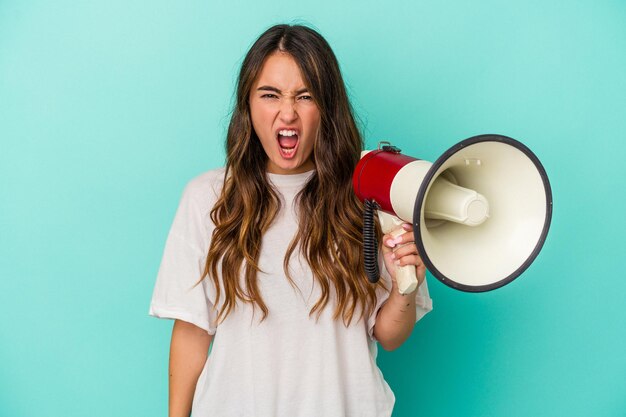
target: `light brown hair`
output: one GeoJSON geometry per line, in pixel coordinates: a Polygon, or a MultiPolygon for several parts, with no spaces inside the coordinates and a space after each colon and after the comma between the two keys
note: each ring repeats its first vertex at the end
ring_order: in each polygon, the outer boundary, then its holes
{"type": "Polygon", "coordinates": [[[264,32],[255,42],[245,57],[239,74],[234,107],[227,134],[225,179],[221,194],[210,214],[215,225],[203,277],[210,276],[217,290],[216,306],[223,294],[224,301],[218,317],[222,321],[236,305],[237,301],[249,302],[262,311],[264,320],[269,312],[257,285],[258,262],[262,238],[281,208],[280,200],[266,178],[267,157],[252,126],[249,103],[250,92],[268,56],[277,51],[289,53],[299,65],[305,83],[320,111],[321,120],[312,155],[315,171],[297,196],[299,228],[284,257],[284,273],[295,288],[288,266],[292,255],[298,248],[308,263],[321,290],[321,296],[310,312],[319,314],[328,304],[333,290],[337,301],[333,316],[335,320],[341,317],[348,326],[358,306],[362,307],[360,317],[370,314],[376,301],[375,288],[366,278],[363,265],[362,234],[362,205],[353,192],[351,178],[362,148],[362,139],[356,124],[336,57],[325,39],[317,32],[305,26],[276,25],[264,32]],[[239,281],[243,269],[244,288],[239,281]],[[221,283],[217,275],[221,265],[221,283]]]}

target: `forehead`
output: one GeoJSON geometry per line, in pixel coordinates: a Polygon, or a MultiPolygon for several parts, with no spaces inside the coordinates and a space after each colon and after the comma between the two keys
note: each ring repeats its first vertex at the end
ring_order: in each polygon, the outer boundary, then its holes
{"type": "Polygon", "coordinates": [[[261,86],[269,86],[276,87],[282,91],[293,91],[302,89],[305,85],[300,69],[295,60],[290,54],[283,52],[277,51],[267,57],[256,80],[254,88],[261,86]]]}

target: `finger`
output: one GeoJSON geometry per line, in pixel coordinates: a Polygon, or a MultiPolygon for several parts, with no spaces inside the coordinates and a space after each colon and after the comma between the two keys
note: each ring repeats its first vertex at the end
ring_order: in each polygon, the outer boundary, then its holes
{"type": "Polygon", "coordinates": [[[383,236],[383,241],[385,245],[386,246],[390,248],[394,248],[400,244],[402,244],[409,241],[408,239],[404,238],[405,233],[401,234],[403,235],[398,236],[394,236],[391,234],[387,234],[383,236]]]}
{"type": "Polygon", "coordinates": [[[412,244],[408,244],[394,248],[393,252],[392,259],[400,258],[407,255],[419,255],[419,253],[415,244],[414,243],[412,244]]]}
{"type": "Polygon", "coordinates": [[[413,232],[406,232],[394,237],[390,235],[389,237],[385,239],[386,244],[390,247],[394,247],[400,245],[406,244],[414,241],[414,236],[413,232]]]}
{"type": "Polygon", "coordinates": [[[383,236],[382,241],[382,250],[384,254],[388,254],[391,253],[392,249],[396,247],[396,243],[394,243],[394,238],[389,234],[387,234],[383,236]]]}
{"type": "Polygon", "coordinates": [[[398,267],[403,267],[409,265],[413,265],[415,268],[416,277],[418,282],[418,288],[425,281],[426,267],[421,258],[417,255],[411,255],[403,257],[399,260],[394,260],[395,265],[398,267]]]}
{"type": "Polygon", "coordinates": [[[393,248],[396,246],[395,239],[391,234],[387,234],[382,237],[382,241],[384,245],[388,247],[393,248]]]}
{"type": "Polygon", "coordinates": [[[413,255],[406,255],[402,257],[396,258],[394,261],[395,264],[399,266],[411,265],[418,266],[422,266],[424,265],[422,260],[420,256],[416,254],[411,254],[413,255]]]}

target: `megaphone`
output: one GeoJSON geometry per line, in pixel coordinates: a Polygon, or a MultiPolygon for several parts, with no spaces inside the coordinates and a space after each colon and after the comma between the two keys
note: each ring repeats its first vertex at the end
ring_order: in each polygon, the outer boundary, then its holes
{"type": "MultiPolygon", "coordinates": [[[[458,143],[447,150],[433,163],[402,154],[399,149],[386,142],[381,142],[377,150],[364,151],[353,175],[353,187],[358,198],[365,203],[364,232],[365,269],[370,281],[375,282],[379,279],[378,260],[378,248],[375,237],[373,211],[377,209],[383,233],[404,233],[398,226],[404,221],[412,224],[417,248],[427,269],[444,284],[461,291],[474,292],[490,291],[512,282],[534,261],[541,249],[548,233],[552,215],[552,193],[547,175],[537,156],[522,143],[507,136],[489,134],[471,137],[458,143]]],[[[397,268],[396,277],[399,291],[405,294],[414,290],[417,285],[414,266],[405,266],[397,268]]]]}

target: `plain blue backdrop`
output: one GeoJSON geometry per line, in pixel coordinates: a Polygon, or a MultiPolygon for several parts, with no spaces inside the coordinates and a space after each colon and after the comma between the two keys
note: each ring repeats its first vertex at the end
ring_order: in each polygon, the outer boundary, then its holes
{"type": "Polygon", "coordinates": [[[479,133],[499,133],[521,140],[537,154],[549,174],[554,194],[554,220],[542,253],[522,277],[498,291],[481,294],[459,293],[428,277],[435,310],[418,323],[410,339],[396,352],[380,352],[378,362],[397,397],[395,416],[536,416],[626,416],[626,322],[624,262],[626,122],[626,4],[622,1],[439,1],[339,2],[322,0],[305,4],[291,1],[34,1],[0,0],[0,365],[0,415],[9,417],[130,416],[167,416],[167,365],[171,322],[148,317],[148,307],[165,239],[184,184],[192,177],[223,164],[223,144],[237,70],[247,49],[261,32],[276,22],[309,22],[327,38],[337,54],[369,148],[388,139],[413,156],[433,160],[454,143],[479,133]]]}

